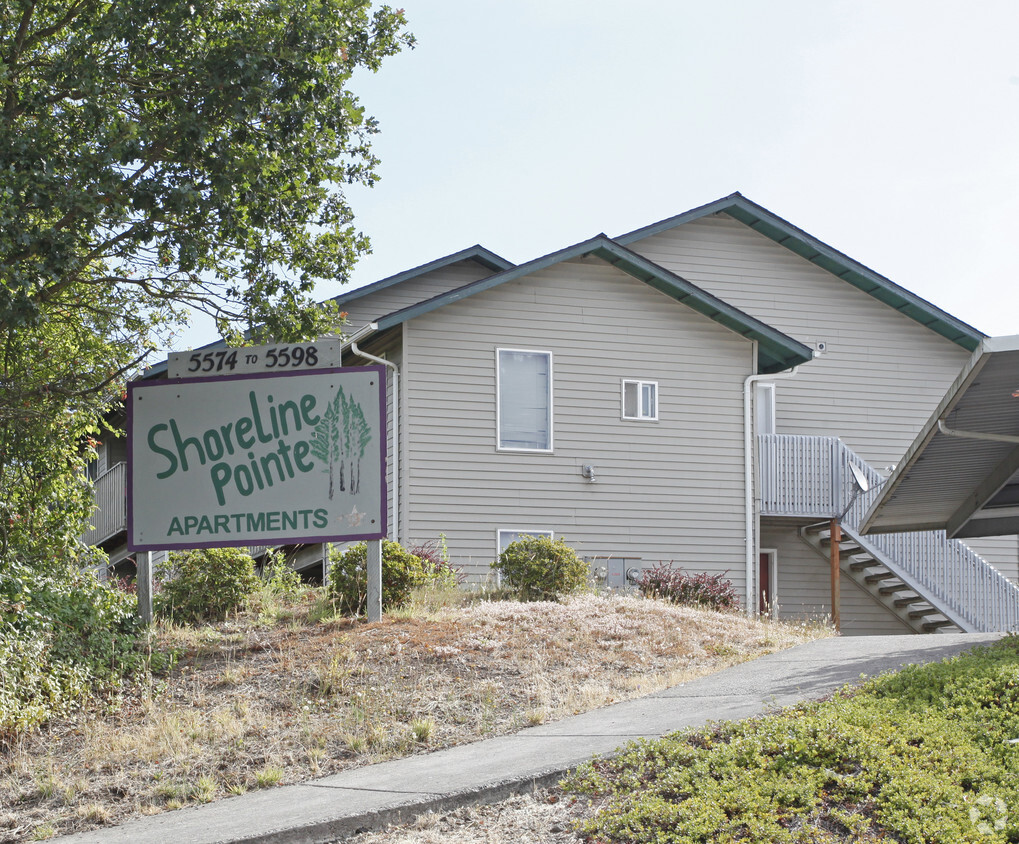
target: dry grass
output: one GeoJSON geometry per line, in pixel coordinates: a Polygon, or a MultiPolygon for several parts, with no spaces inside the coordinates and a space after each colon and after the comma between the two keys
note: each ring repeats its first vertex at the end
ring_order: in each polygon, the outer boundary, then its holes
{"type": "Polygon", "coordinates": [[[472,600],[468,595],[421,595],[412,607],[373,625],[330,617],[317,592],[309,590],[287,607],[275,607],[271,618],[251,614],[211,628],[159,628],[157,647],[180,652],[173,672],[126,694],[118,705],[57,721],[7,751],[0,766],[0,843],[50,837],[284,783],[292,783],[397,756],[478,740],[651,692],[750,658],[828,634],[820,628],[765,623],[629,597],[578,596],[562,604],[472,600]]]}

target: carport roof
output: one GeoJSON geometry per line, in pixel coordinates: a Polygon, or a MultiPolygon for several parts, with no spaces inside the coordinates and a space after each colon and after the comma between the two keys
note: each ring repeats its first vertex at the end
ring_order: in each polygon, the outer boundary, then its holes
{"type": "Polygon", "coordinates": [[[1019,335],[984,339],[884,486],[882,492],[862,524],[863,533],[945,529],[950,537],[960,538],[1019,533],[1019,335]]]}

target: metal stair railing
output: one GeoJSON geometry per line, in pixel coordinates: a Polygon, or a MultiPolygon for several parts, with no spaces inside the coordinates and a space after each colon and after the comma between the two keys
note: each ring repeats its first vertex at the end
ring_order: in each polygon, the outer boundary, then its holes
{"type": "Polygon", "coordinates": [[[761,515],[797,516],[835,518],[850,504],[851,463],[867,478],[871,490],[858,496],[841,520],[847,534],[964,630],[986,632],[1019,629],[1019,589],[961,541],[948,539],[943,531],[919,531],[861,536],[857,529],[879,493],[883,477],[837,438],[782,435],[759,435],[758,448],[761,484],[761,515]]]}

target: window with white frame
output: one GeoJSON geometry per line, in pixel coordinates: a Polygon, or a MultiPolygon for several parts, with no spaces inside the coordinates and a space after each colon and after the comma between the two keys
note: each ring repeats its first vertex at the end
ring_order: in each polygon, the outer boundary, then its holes
{"type": "Polygon", "coordinates": [[[653,421],[658,419],[658,382],[637,380],[623,380],[622,382],[622,393],[623,419],[653,421]]]}
{"type": "Polygon", "coordinates": [[[552,451],[552,352],[511,349],[497,349],[497,409],[498,449],[510,450],[552,451]]]}
{"type": "Polygon", "coordinates": [[[497,552],[500,556],[508,545],[524,537],[547,537],[554,540],[554,533],[550,530],[514,529],[499,529],[497,532],[497,552]]]}

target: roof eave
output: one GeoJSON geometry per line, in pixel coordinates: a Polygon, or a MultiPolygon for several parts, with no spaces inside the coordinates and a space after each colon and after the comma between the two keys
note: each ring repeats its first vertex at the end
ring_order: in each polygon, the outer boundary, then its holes
{"type": "Polygon", "coordinates": [[[467,248],[404,271],[356,289],[345,292],[331,299],[339,306],[364,296],[407,281],[425,274],[465,261],[474,261],[494,273],[502,272],[513,267],[513,263],[477,244],[467,248]]]}

